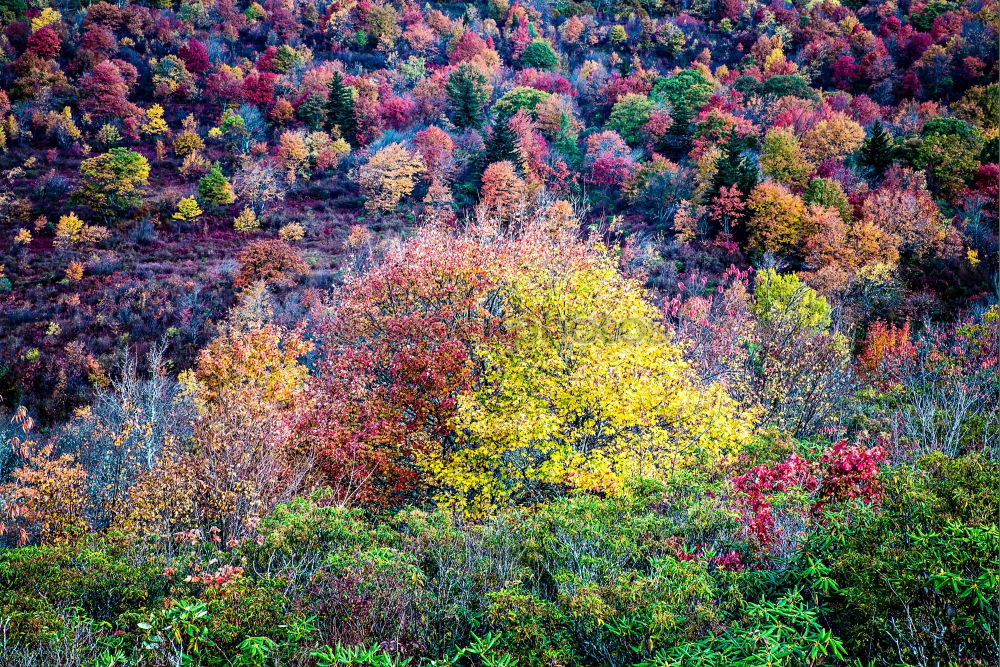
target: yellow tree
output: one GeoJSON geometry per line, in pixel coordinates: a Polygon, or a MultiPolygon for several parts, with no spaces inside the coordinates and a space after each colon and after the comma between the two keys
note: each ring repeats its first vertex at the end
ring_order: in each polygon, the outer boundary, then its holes
{"type": "Polygon", "coordinates": [[[416,184],[416,180],[425,170],[419,154],[409,150],[401,143],[392,143],[377,151],[358,171],[357,179],[366,197],[365,207],[370,211],[388,211],[393,209],[403,197],[408,196],[413,190],[416,184]]]}
{"type": "Polygon", "coordinates": [[[682,357],[681,347],[662,326],[660,311],[649,302],[640,284],[621,275],[609,250],[602,246],[586,246],[546,225],[532,225],[515,241],[515,260],[503,291],[504,327],[512,336],[484,342],[478,352],[484,367],[476,389],[459,397],[455,449],[440,457],[425,457],[421,462],[442,489],[441,502],[464,512],[479,516],[502,504],[538,502],[555,490],[580,490],[623,493],[630,478],[645,477],[664,479],[682,467],[716,464],[737,453],[750,435],[751,424],[719,386],[699,384],[682,357]]]}
{"type": "Polygon", "coordinates": [[[809,226],[812,222],[806,214],[806,208],[802,200],[783,186],[771,183],[762,183],[753,189],[747,203],[747,209],[749,213],[748,227],[751,249],[762,252],[786,253],[796,250],[800,242],[814,230],[809,226]]]}
{"type": "Polygon", "coordinates": [[[817,164],[832,159],[840,159],[860,148],[864,142],[865,132],[861,126],[840,112],[835,112],[830,118],[819,121],[814,128],[803,136],[801,144],[807,158],[817,164]]]}

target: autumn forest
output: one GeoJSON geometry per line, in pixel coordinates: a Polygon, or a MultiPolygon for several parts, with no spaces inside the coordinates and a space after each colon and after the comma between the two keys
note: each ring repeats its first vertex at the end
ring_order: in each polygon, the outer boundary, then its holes
{"type": "Polygon", "coordinates": [[[1000,662],[1000,88],[998,0],[482,0],[467,3],[373,0],[0,0],[0,667],[899,667],[986,667],[1000,662]]]}

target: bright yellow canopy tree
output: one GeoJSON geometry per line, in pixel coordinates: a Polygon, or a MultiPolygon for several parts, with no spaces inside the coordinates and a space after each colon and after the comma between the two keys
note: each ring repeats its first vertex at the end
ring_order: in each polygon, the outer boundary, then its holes
{"type": "Polygon", "coordinates": [[[419,462],[441,488],[440,502],[470,515],[481,515],[502,504],[540,502],[557,489],[621,493],[632,477],[665,478],[680,467],[717,464],[737,452],[750,436],[751,425],[719,386],[700,384],[683,361],[681,346],[663,329],[660,312],[649,302],[642,285],[622,274],[605,246],[591,245],[537,228],[527,230],[513,242],[515,259],[501,288],[501,318],[510,336],[484,343],[478,352],[483,367],[476,389],[459,397],[455,448],[441,457],[431,456],[419,462]]]}

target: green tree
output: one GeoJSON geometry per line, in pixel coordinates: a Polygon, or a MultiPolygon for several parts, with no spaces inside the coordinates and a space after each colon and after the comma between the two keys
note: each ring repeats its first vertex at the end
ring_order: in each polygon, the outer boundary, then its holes
{"type": "Polygon", "coordinates": [[[749,194],[759,182],[758,166],[748,155],[754,141],[748,138],[732,138],[722,146],[723,153],[717,162],[717,169],[713,180],[711,192],[713,197],[721,189],[736,185],[744,195],[749,194]]]}
{"type": "Polygon", "coordinates": [[[558,68],[560,63],[559,58],[550,43],[546,40],[540,39],[536,39],[529,44],[521,56],[519,63],[523,68],[532,68],[540,70],[552,70],[558,68]]]}
{"type": "Polygon", "coordinates": [[[469,63],[462,63],[451,73],[445,87],[445,91],[452,111],[452,120],[457,127],[464,128],[473,128],[478,129],[482,124],[482,111],[493,91],[485,76],[469,63]]]}
{"type": "Polygon", "coordinates": [[[701,73],[695,70],[684,70],[673,76],[659,79],[654,85],[650,95],[655,102],[668,102],[672,108],[671,115],[674,121],[672,132],[679,134],[687,134],[690,122],[697,110],[705,104],[711,95],[712,91],[712,85],[701,73]]]}
{"type": "Polygon", "coordinates": [[[828,329],[831,323],[831,309],[825,297],[820,296],[793,274],[783,275],[776,273],[772,268],[758,273],[754,293],[752,308],[754,315],[761,321],[766,323],[778,318],[794,322],[796,330],[822,332],[828,329]]]}
{"type": "Polygon", "coordinates": [[[871,135],[866,139],[859,152],[858,163],[867,169],[872,176],[877,179],[881,177],[892,163],[896,160],[898,151],[894,138],[884,128],[880,121],[876,120],[873,126],[871,135]]]}
{"type": "Polygon", "coordinates": [[[760,165],[764,173],[781,183],[800,187],[804,185],[814,167],[804,156],[798,140],[789,128],[773,128],[766,133],[763,144],[760,159],[760,165]]]}
{"type": "Polygon", "coordinates": [[[518,138],[516,134],[510,126],[507,119],[500,117],[495,123],[484,150],[482,160],[482,169],[491,164],[504,161],[509,161],[521,170],[522,162],[518,138]]]}
{"type": "Polygon", "coordinates": [[[498,116],[511,116],[519,111],[524,110],[534,114],[538,104],[549,98],[550,94],[531,87],[518,86],[505,93],[493,106],[494,113],[498,116]]]}
{"type": "Polygon", "coordinates": [[[150,169],[148,161],[139,153],[122,148],[113,148],[107,153],[85,160],[80,164],[79,171],[81,178],[77,198],[90,206],[108,221],[116,214],[138,205],[141,201],[143,189],[148,183],[150,169]]]}
{"type": "Polygon", "coordinates": [[[852,209],[847,197],[839,183],[830,179],[822,178],[813,178],[809,183],[803,194],[803,201],[808,205],[817,205],[834,208],[845,222],[850,222],[852,209]]]}
{"type": "Polygon", "coordinates": [[[326,104],[320,95],[314,94],[307,97],[297,109],[295,114],[312,130],[318,130],[325,122],[327,113],[326,104]]]}
{"type": "Polygon", "coordinates": [[[356,144],[356,122],[354,110],[354,100],[351,88],[344,83],[342,75],[336,71],[329,84],[326,108],[326,120],[328,129],[338,129],[342,138],[352,145],[356,144]]]}
{"type": "Polygon", "coordinates": [[[779,75],[770,78],[761,85],[761,92],[778,97],[792,96],[808,100],[818,100],[818,94],[801,75],[779,75]]]}
{"type": "Polygon", "coordinates": [[[640,133],[643,127],[649,119],[649,115],[654,106],[654,102],[644,95],[638,94],[627,94],[614,105],[605,127],[615,131],[628,143],[635,146],[641,139],[640,133]]]}
{"type": "Polygon", "coordinates": [[[209,205],[227,206],[235,201],[235,195],[227,177],[223,174],[220,163],[216,161],[205,176],[201,178],[198,184],[198,196],[201,201],[209,205]]]}
{"type": "Polygon", "coordinates": [[[942,194],[950,199],[957,197],[971,178],[979,164],[978,159],[984,144],[984,139],[979,129],[957,118],[940,117],[932,119],[926,123],[921,131],[921,139],[914,153],[916,163],[931,175],[933,183],[942,194]]]}

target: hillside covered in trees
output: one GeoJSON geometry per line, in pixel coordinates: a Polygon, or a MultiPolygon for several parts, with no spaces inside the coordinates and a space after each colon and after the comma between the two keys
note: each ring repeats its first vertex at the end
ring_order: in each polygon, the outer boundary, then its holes
{"type": "Polygon", "coordinates": [[[21,666],[721,667],[725,666],[982,667],[1000,662],[1000,168],[999,4],[994,0],[496,0],[462,3],[385,0],[165,0],[76,2],[0,0],[0,665],[21,666]]]}

